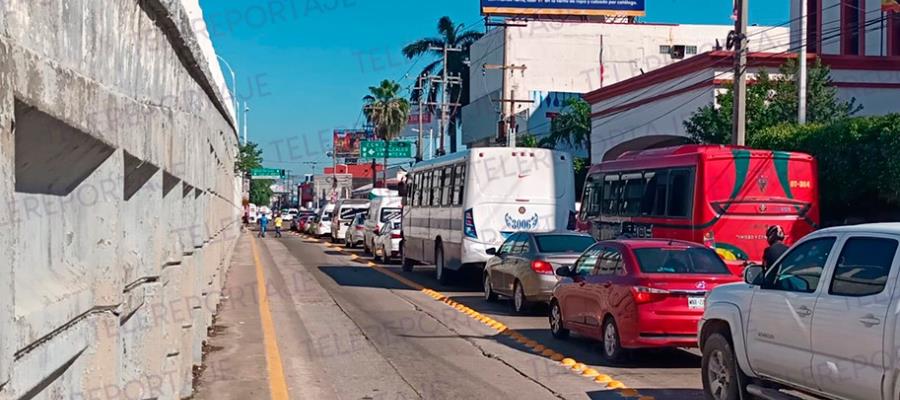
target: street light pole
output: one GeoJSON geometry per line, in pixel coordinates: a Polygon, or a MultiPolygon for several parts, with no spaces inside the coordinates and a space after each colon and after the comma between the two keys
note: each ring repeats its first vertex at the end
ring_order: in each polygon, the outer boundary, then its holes
{"type": "Polygon", "coordinates": [[[748,5],[748,0],[736,0],[735,7],[735,12],[736,16],[734,37],[735,59],[734,84],[733,121],[732,144],[738,146],[744,146],[746,134],[746,100],[747,86],[746,81],[747,51],[748,5]]]}
{"type": "Polygon", "coordinates": [[[799,66],[798,89],[798,123],[803,126],[807,121],[807,77],[808,73],[807,66],[807,13],[808,9],[807,4],[807,0],[800,0],[800,30],[800,47],[798,57],[799,66]]]}
{"type": "Polygon", "coordinates": [[[238,125],[239,123],[239,119],[238,115],[239,111],[239,105],[237,100],[236,91],[236,76],[235,72],[230,65],[225,59],[218,55],[217,54],[217,58],[223,62],[226,67],[229,71],[232,79],[232,87],[230,96],[234,111],[235,115],[235,124],[238,125]]]}
{"type": "Polygon", "coordinates": [[[248,116],[250,109],[245,100],[244,104],[244,108],[243,129],[243,139],[244,145],[247,145],[248,141],[247,124],[248,116]]]}

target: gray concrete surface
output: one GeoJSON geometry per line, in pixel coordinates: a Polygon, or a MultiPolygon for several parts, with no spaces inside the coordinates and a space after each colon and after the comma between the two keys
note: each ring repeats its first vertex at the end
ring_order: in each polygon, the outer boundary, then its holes
{"type": "MultiPolygon", "coordinates": [[[[360,252],[326,247],[323,243],[290,234],[281,239],[255,239],[262,250],[275,324],[292,399],[320,398],[359,399],[557,398],[572,399],[619,399],[632,393],[613,390],[571,371],[426,294],[351,257],[367,262],[360,252]]],[[[432,278],[433,267],[420,267],[408,274],[395,265],[385,269],[415,284],[437,290],[560,353],[584,363],[637,391],[637,395],[663,399],[701,399],[698,356],[695,351],[677,350],[641,353],[624,365],[606,365],[600,359],[597,344],[579,337],[560,342],[550,336],[544,309],[538,308],[530,316],[513,315],[507,302],[485,303],[480,297],[477,277],[461,276],[453,286],[443,287],[432,278]]],[[[206,361],[209,365],[200,382],[198,399],[238,398],[227,393],[242,393],[240,388],[266,387],[268,376],[257,373],[265,368],[264,358],[245,356],[259,347],[259,323],[253,300],[248,303],[245,294],[235,301],[235,288],[256,284],[241,261],[247,244],[241,243],[228,281],[229,296],[218,323],[224,334],[211,339],[215,350],[206,361]],[[212,372],[217,366],[230,372],[223,374],[212,372]]]]}
{"type": "Polygon", "coordinates": [[[192,394],[192,369],[201,363],[201,347],[219,300],[220,285],[238,230],[240,192],[232,170],[238,142],[227,100],[222,96],[220,73],[211,66],[208,39],[198,36],[188,17],[194,0],[97,1],[89,0],[0,0],[0,331],[0,399],[58,399],[183,398],[192,394]]]}

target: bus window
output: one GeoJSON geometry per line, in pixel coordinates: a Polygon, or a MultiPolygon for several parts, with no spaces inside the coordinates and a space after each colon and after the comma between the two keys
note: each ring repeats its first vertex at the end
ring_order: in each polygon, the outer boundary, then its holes
{"type": "Polygon", "coordinates": [[[652,186],[653,190],[653,202],[652,213],[649,215],[658,216],[666,216],[666,205],[668,192],[669,178],[669,171],[664,170],[662,171],[657,171],[651,181],[655,181],[655,183],[648,184],[648,191],[652,186]]]}
{"type": "Polygon", "coordinates": [[[420,191],[421,200],[421,204],[424,208],[430,206],[431,192],[432,171],[428,171],[424,173],[423,185],[420,191]]]}
{"type": "Polygon", "coordinates": [[[641,202],[644,194],[645,182],[643,175],[640,173],[623,175],[622,180],[625,181],[624,186],[623,200],[621,208],[622,215],[627,216],[638,216],[641,210],[641,202]]]}
{"type": "Polygon", "coordinates": [[[669,198],[666,216],[670,217],[688,217],[692,208],[693,180],[693,173],[689,170],[673,170],[670,174],[669,198]]]}
{"type": "Polygon", "coordinates": [[[454,176],[453,206],[458,206],[462,205],[463,199],[464,189],[466,174],[466,168],[465,164],[460,164],[456,166],[456,172],[454,176]]]}
{"type": "Polygon", "coordinates": [[[432,181],[431,183],[432,191],[431,206],[438,207],[440,206],[443,176],[443,169],[438,169],[433,171],[432,181]]]}
{"type": "Polygon", "coordinates": [[[619,200],[621,196],[621,185],[622,183],[618,175],[607,175],[604,180],[603,189],[602,209],[601,213],[605,215],[618,215],[618,210],[619,200]]]}
{"type": "Polygon", "coordinates": [[[587,182],[585,186],[585,190],[583,194],[582,207],[585,213],[584,217],[596,217],[600,215],[601,208],[602,192],[603,187],[601,183],[605,180],[602,175],[593,175],[587,178],[587,182]]]}
{"type": "Polygon", "coordinates": [[[416,173],[413,180],[414,182],[414,186],[412,190],[412,202],[413,206],[419,206],[421,197],[422,177],[422,173],[416,173]]]}
{"type": "Polygon", "coordinates": [[[452,180],[453,172],[452,167],[449,166],[444,169],[444,173],[442,186],[441,205],[445,207],[450,205],[450,200],[452,188],[452,180]]]}

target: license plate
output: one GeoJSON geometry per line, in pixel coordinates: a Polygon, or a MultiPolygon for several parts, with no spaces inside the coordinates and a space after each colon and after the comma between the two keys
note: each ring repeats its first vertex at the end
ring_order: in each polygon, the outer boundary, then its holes
{"type": "Polygon", "coordinates": [[[705,298],[703,297],[689,297],[688,299],[688,303],[689,309],[703,309],[705,306],[705,298]]]}

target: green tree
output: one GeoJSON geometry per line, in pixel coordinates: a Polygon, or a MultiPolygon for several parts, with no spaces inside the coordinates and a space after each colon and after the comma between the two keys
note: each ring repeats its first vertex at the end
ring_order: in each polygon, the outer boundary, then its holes
{"type": "MultiPolygon", "coordinates": [[[[363,98],[365,104],[363,110],[368,122],[374,126],[376,136],[385,141],[385,147],[389,147],[389,142],[398,136],[408,122],[410,109],[409,103],[405,98],[399,97],[400,85],[394,81],[384,80],[379,85],[369,87],[370,94],[363,98]]],[[[385,152],[383,176],[386,185],[387,177],[387,168],[388,158],[385,152]]]]}
{"type": "Polygon", "coordinates": [[[239,152],[238,157],[235,163],[235,173],[246,173],[253,169],[262,167],[262,151],[256,143],[250,142],[239,146],[239,152]]]}
{"type": "Polygon", "coordinates": [[[271,180],[251,180],[249,196],[249,201],[254,204],[262,206],[268,206],[273,193],[271,186],[275,182],[271,180]]]}
{"type": "MultiPolygon", "coordinates": [[[[448,102],[462,104],[454,110],[458,110],[469,103],[469,85],[468,74],[469,68],[466,62],[469,57],[469,50],[471,45],[484,35],[479,32],[465,29],[464,25],[454,23],[450,17],[444,16],[438,21],[437,28],[439,36],[420,39],[408,45],[402,49],[403,55],[409,59],[428,54],[436,59],[425,66],[419,76],[428,76],[434,74],[443,69],[443,47],[460,48],[462,51],[452,51],[448,52],[446,68],[450,76],[464,77],[462,85],[451,85],[448,91],[449,97],[448,102]]],[[[450,152],[456,152],[457,128],[461,113],[453,112],[448,123],[448,129],[450,137],[450,152]]],[[[416,102],[420,96],[424,96],[431,101],[438,99],[438,89],[437,85],[432,85],[426,94],[414,89],[411,99],[416,102]]]]}
{"type": "Polygon", "coordinates": [[[586,101],[580,98],[568,98],[560,115],[551,121],[550,134],[542,140],[542,146],[554,148],[564,143],[573,148],[586,150],[589,157],[591,153],[591,107],[586,101]]]}
{"type": "Polygon", "coordinates": [[[517,135],[517,147],[532,148],[540,147],[538,139],[534,135],[530,134],[517,135]]]}
{"type": "MultiPolygon", "coordinates": [[[[747,105],[747,136],[750,143],[752,136],[767,128],[788,122],[797,123],[798,106],[797,95],[798,91],[796,79],[798,66],[795,60],[790,60],[779,68],[778,76],[769,75],[765,70],[758,72],[754,83],[748,86],[747,105]]],[[[859,112],[862,107],[856,104],[855,99],[843,101],[838,98],[837,91],[830,76],[830,68],[817,59],[808,69],[808,89],[807,122],[828,124],[845,119],[859,112]]],[[[726,144],[731,142],[733,104],[733,94],[730,89],[717,96],[716,103],[701,107],[683,125],[694,141],[699,143],[726,144]]]]}

